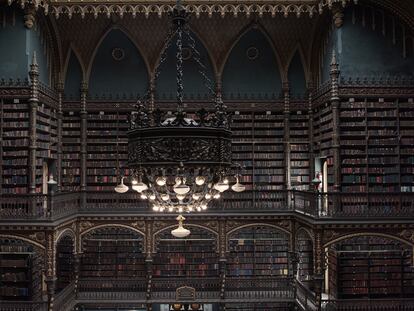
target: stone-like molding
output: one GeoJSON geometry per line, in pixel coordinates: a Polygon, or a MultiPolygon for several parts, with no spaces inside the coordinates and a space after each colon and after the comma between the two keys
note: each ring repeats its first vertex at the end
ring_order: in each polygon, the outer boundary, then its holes
{"type": "MultiPolygon", "coordinates": [[[[255,3],[243,1],[223,3],[222,1],[189,0],[185,6],[188,12],[198,17],[203,14],[207,14],[210,18],[215,14],[219,14],[222,18],[226,15],[232,15],[236,18],[239,14],[248,17],[253,14],[257,15],[261,18],[264,14],[273,16],[282,15],[287,18],[290,14],[298,17],[305,15],[312,17],[316,14],[322,14],[325,8],[331,9],[334,4],[338,3],[344,6],[353,1],[356,3],[358,0],[304,0],[300,1],[296,0],[262,0],[255,3]]],[[[30,4],[36,8],[43,7],[45,14],[53,14],[57,19],[61,15],[66,15],[70,18],[74,15],[80,15],[82,19],[87,15],[92,15],[96,18],[100,15],[105,15],[108,19],[115,14],[121,18],[125,15],[131,15],[134,17],[142,13],[146,18],[151,14],[155,14],[161,17],[172,11],[174,6],[174,1],[167,3],[160,3],[159,1],[151,0],[144,1],[140,0],[130,0],[125,3],[110,3],[75,0],[76,1],[56,1],[52,2],[39,0],[8,0],[9,4],[16,2],[23,8],[30,4]]]]}

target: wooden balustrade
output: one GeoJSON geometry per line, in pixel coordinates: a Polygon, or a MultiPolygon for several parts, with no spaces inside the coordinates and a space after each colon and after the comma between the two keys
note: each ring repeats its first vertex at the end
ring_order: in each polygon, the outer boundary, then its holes
{"type": "MultiPolygon", "coordinates": [[[[210,213],[253,212],[261,211],[268,212],[282,212],[295,211],[309,217],[323,219],[331,219],[335,218],[346,219],[374,217],[381,218],[390,217],[401,218],[414,216],[414,193],[319,193],[294,190],[290,191],[282,191],[249,193],[243,198],[231,194],[230,198],[214,202],[206,212],[210,213]]],[[[149,212],[148,204],[141,200],[138,193],[131,192],[123,194],[118,194],[114,192],[78,192],[76,193],[57,193],[48,195],[38,194],[31,195],[27,194],[16,195],[6,194],[0,196],[0,219],[20,219],[53,220],[79,213],[138,212],[149,212]]]]}
{"type": "Polygon", "coordinates": [[[73,281],[72,283],[65,287],[62,291],[55,295],[54,299],[53,308],[54,311],[71,311],[75,305],[76,304],[75,299],[75,285],[73,281]]]}
{"type": "Polygon", "coordinates": [[[318,306],[317,306],[315,293],[299,281],[296,281],[296,302],[301,309],[303,310],[310,311],[314,311],[318,310],[318,306]]]}
{"type": "Polygon", "coordinates": [[[322,300],[322,310],[329,311],[414,311],[414,299],[350,299],[345,299],[341,300],[322,300]]]}
{"type": "Polygon", "coordinates": [[[45,302],[33,302],[27,301],[23,302],[15,301],[0,301],[0,310],[3,311],[47,311],[47,303],[45,302]]]}

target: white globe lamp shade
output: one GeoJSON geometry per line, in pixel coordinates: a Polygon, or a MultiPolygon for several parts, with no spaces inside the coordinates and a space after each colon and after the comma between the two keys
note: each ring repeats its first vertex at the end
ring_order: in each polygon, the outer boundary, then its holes
{"type": "Polygon", "coordinates": [[[156,183],[158,186],[162,186],[166,185],[166,177],[162,176],[161,176],[156,179],[156,183]]]}
{"type": "Polygon", "coordinates": [[[190,187],[184,184],[180,184],[180,185],[175,186],[173,189],[175,193],[183,195],[187,194],[190,190],[190,187]]]}
{"type": "Polygon", "coordinates": [[[203,176],[197,176],[195,180],[196,185],[200,186],[204,184],[205,182],[205,177],[203,176]]]}
{"type": "Polygon", "coordinates": [[[140,182],[136,183],[136,184],[132,186],[132,189],[140,193],[148,189],[148,187],[145,183],[141,182],[140,182]]]}
{"type": "Polygon", "coordinates": [[[121,178],[121,183],[119,184],[115,187],[115,191],[118,193],[124,193],[128,191],[129,189],[129,187],[125,185],[123,181],[124,179],[124,177],[121,178]]]}
{"type": "Polygon", "coordinates": [[[221,181],[219,182],[214,185],[214,189],[217,190],[222,193],[223,192],[229,189],[229,187],[228,183],[225,183],[221,181]]]}

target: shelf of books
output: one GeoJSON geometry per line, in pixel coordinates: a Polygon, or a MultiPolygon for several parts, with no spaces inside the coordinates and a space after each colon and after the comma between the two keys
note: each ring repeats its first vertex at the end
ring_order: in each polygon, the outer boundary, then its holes
{"type": "Polygon", "coordinates": [[[121,175],[128,175],[126,171],[128,153],[127,152],[127,135],[128,125],[127,121],[128,113],[121,111],[112,110],[110,111],[88,111],[87,136],[87,187],[88,191],[112,191],[118,181],[117,171],[119,159],[119,167],[121,175]]]}
{"type": "Polygon", "coordinates": [[[414,273],[411,266],[412,254],[412,250],[398,242],[384,238],[378,237],[362,236],[364,237],[357,237],[346,240],[337,245],[335,249],[337,264],[336,262],[337,278],[337,294],[338,298],[374,298],[397,297],[410,297],[414,296],[414,273]]]}
{"type": "MultiPolygon", "coordinates": [[[[102,227],[94,230],[85,234],[82,239],[82,249],[83,253],[81,258],[80,277],[85,279],[94,278],[111,279],[115,278],[122,279],[145,277],[146,273],[145,262],[145,256],[143,252],[143,236],[137,232],[121,227],[102,227]]],[[[97,286],[104,286],[104,283],[96,282],[97,286]]]]}
{"type": "Polygon", "coordinates": [[[329,247],[328,249],[327,256],[328,264],[327,262],[328,276],[328,284],[327,293],[330,297],[337,298],[338,292],[338,261],[337,252],[335,248],[333,247],[329,247]]]}
{"type": "Polygon", "coordinates": [[[399,136],[398,113],[398,106],[396,101],[380,99],[368,99],[366,103],[367,119],[367,130],[368,144],[367,148],[368,170],[368,192],[400,192],[399,175],[399,136]]]}
{"type": "Polygon", "coordinates": [[[309,281],[312,279],[314,267],[313,266],[313,243],[311,238],[305,232],[301,231],[298,235],[296,239],[298,256],[298,279],[301,281],[309,281]]]}
{"type": "Polygon", "coordinates": [[[30,134],[29,123],[29,114],[27,102],[17,99],[1,99],[1,105],[2,157],[2,193],[13,193],[18,194],[27,193],[28,189],[28,174],[29,138],[30,134]]]}
{"type": "Polygon", "coordinates": [[[315,142],[314,151],[318,154],[320,158],[325,158],[328,166],[328,174],[327,178],[328,182],[328,191],[332,191],[333,181],[333,162],[332,145],[333,123],[333,116],[332,109],[330,104],[326,103],[325,105],[322,105],[315,109],[314,114],[314,118],[313,122],[314,128],[314,144],[315,142]]]}
{"type": "Polygon", "coordinates": [[[340,104],[340,131],[341,153],[341,182],[342,190],[348,192],[363,192],[367,191],[368,166],[367,165],[367,118],[366,104],[365,100],[357,101],[353,98],[351,98],[347,101],[340,104]]]}
{"type": "Polygon", "coordinates": [[[80,189],[80,140],[80,116],[78,111],[63,111],[62,138],[62,145],[62,191],[79,191],[80,189]]]}
{"type": "Polygon", "coordinates": [[[400,143],[400,172],[401,192],[414,192],[414,124],[413,120],[414,116],[414,112],[413,108],[414,106],[413,97],[412,98],[400,100],[399,105],[399,121],[400,143]]]}
{"type": "Polygon", "coordinates": [[[58,293],[71,283],[74,279],[74,270],[75,266],[74,257],[74,243],[71,237],[66,236],[59,240],[57,245],[56,258],[56,274],[57,278],[56,287],[56,292],[58,293]]]}
{"type": "MultiPolygon", "coordinates": [[[[47,187],[46,185],[43,185],[43,177],[47,180],[49,173],[48,171],[44,171],[43,167],[50,167],[50,161],[56,160],[57,156],[57,146],[58,142],[57,135],[57,113],[55,107],[50,107],[42,103],[39,103],[37,108],[36,123],[36,156],[37,160],[36,171],[36,177],[38,181],[36,183],[38,188],[47,187]]],[[[47,192],[46,188],[36,192],[47,192]]]]}
{"type": "Polygon", "coordinates": [[[289,273],[288,256],[288,238],[287,234],[271,227],[263,226],[253,226],[240,229],[229,236],[229,252],[227,264],[227,276],[232,277],[287,277],[289,273]]]}
{"type": "Polygon", "coordinates": [[[277,204],[278,196],[275,190],[279,190],[284,188],[285,175],[284,160],[284,148],[283,144],[284,136],[283,111],[266,111],[260,112],[258,111],[253,113],[253,165],[254,169],[253,186],[256,191],[254,194],[255,207],[260,208],[266,207],[271,208],[277,208],[277,204]]]}
{"type": "Polygon", "coordinates": [[[40,266],[42,268],[41,256],[38,256],[33,247],[19,240],[7,239],[0,239],[0,300],[15,300],[22,301],[31,300],[36,301],[40,300],[41,294],[42,279],[40,266]]]}
{"type": "Polygon", "coordinates": [[[170,230],[166,230],[160,233],[156,238],[156,253],[154,254],[153,269],[153,277],[219,277],[219,260],[217,251],[217,237],[213,233],[199,227],[191,226],[191,235],[187,238],[176,238],[171,235],[170,230]]]}
{"type": "Polygon", "coordinates": [[[309,118],[306,111],[296,110],[298,111],[291,112],[290,119],[290,146],[291,154],[290,152],[291,188],[298,190],[309,190],[310,179],[309,162],[309,133],[308,128],[309,118]]]}

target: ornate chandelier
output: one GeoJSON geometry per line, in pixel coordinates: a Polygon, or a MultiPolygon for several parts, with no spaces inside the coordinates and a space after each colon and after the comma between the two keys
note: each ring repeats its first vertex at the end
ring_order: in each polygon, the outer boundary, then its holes
{"type": "MultiPolygon", "coordinates": [[[[177,110],[173,113],[167,113],[155,108],[153,101],[148,94],[144,97],[144,102],[139,100],[135,111],[131,113],[130,126],[128,134],[128,149],[129,167],[132,173],[132,189],[140,193],[141,199],[148,201],[154,211],[180,213],[206,210],[210,202],[220,198],[223,192],[230,188],[236,192],[244,191],[245,187],[239,181],[240,166],[232,163],[231,150],[231,141],[230,118],[220,97],[215,94],[212,85],[205,72],[205,67],[200,60],[200,54],[196,49],[194,40],[187,25],[187,14],[183,6],[178,2],[173,11],[172,28],[164,46],[159,65],[166,60],[167,49],[176,37],[177,99],[177,110]],[[199,70],[210,93],[215,107],[213,111],[201,110],[188,115],[183,108],[183,42],[184,36],[187,41],[192,57],[199,66],[199,70]]],[[[130,188],[124,184],[123,177],[121,183],[115,187],[115,191],[122,194],[130,188]]],[[[155,78],[159,76],[159,67],[157,67],[155,78]]]]}

